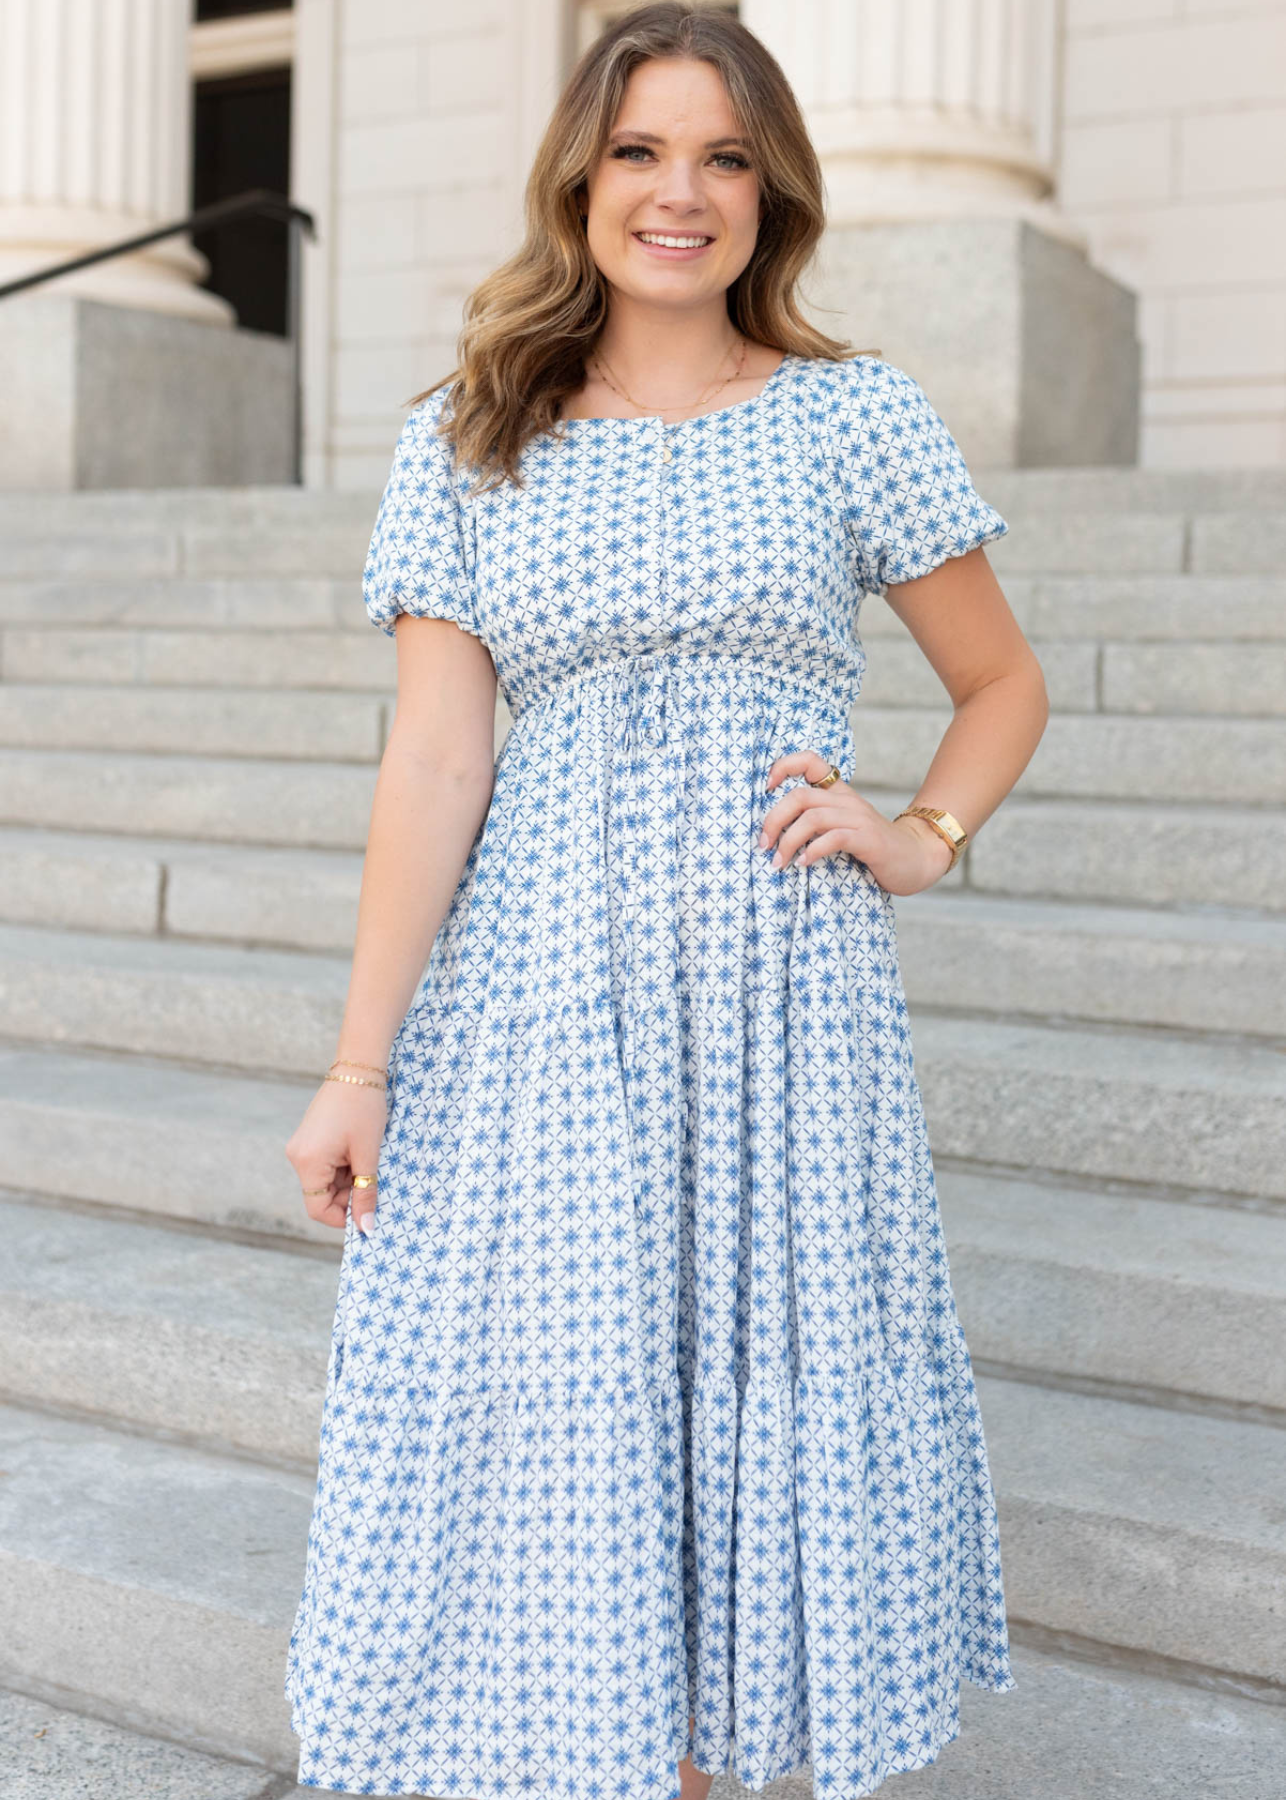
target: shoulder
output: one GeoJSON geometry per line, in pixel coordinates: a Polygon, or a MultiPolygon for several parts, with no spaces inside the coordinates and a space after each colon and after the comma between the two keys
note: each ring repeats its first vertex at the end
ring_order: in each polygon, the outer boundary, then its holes
{"type": "Polygon", "coordinates": [[[413,406],[404,420],[395,450],[395,464],[419,478],[429,477],[445,488],[453,487],[461,491],[467,478],[457,465],[454,446],[444,429],[444,420],[449,411],[454,383],[447,383],[433,391],[413,406]]]}
{"type": "Polygon", "coordinates": [[[411,441],[426,444],[434,437],[441,439],[440,424],[448,409],[452,383],[447,383],[431,392],[412,407],[405,420],[402,435],[411,441]]]}
{"type": "Polygon", "coordinates": [[[810,358],[803,367],[801,402],[809,437],[838,478],[847,480],[856,454],[864,463],[871,454],[881,463],[900,460],[917,436],[924,434],[935,415],[921,386],[909,373],[889,361],[866,354],[842,359],[810,358]]]}
{"type": "Polygon", "coordinates": [[[877,418],[919,410],[928,404],[924,389],[908,372],[887,360],[869,355],[858,355],[844,359],[814,358],[806,363],[805,382],[810,394],[828,419],[877,418]]]}
{"type": "Polygon", "coordinates": [[[879,357],[860,356],[842,360],[816,360],[812,365],[815,397],[809,408],[825,448],[832,453],[842,474],[851,469],[855,455],[862,465],[891,472],[902,466],[918,467],[957,453],[947,426],[917,379],[904,369],[879,357]]]}

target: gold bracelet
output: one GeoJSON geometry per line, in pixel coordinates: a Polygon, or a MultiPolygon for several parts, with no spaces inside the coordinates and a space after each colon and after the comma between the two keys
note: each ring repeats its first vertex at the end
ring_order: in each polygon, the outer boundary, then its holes
{"type": "Polygon", "coordinates": [[[385,1089],[387,1082],[372,1081],[365,1078],[332,1073],[328,1073],[324,1076],[324,1080],[339,1082],[354,1085],[362,1085],[374,1088],[385,1089]]]}
{"type": "Polygon", "coordinates": [[[905,816],[915,816],[924,818],[952,848],[952,856],[945,873],[949,872],[955,865],[969,840],[969,835],[952,814],[944,809],[917,805],[905,809],[895,817],[894,822],[905,816]]]}
{"type": "Polygon", "coordinates": [[[384,1067],[373,1065],[369,1065],[343,1058],[335,1058],[329,1066],[332,1069],[339,1065],[361,1069],[365,1069],[378,1074],[387,1073],[384,1067]]]}

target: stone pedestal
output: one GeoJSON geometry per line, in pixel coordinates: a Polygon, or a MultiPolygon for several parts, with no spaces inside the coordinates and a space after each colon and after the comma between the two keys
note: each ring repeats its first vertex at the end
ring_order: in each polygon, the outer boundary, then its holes
{"type": "Polygon", "coordinates": [[[976,218],[831,227],[808,287],[818,328],[880,354],[915,377],[944,417],[970,464],[1022,467],[1136,463],[1138,454],[1141,359],[1134,292],[1090,264],[1079,250],[1018,218],[976,218]]]}
{"type": "Polygon", "coordinates": [[[953,0],[946,6],[913,5],[902,0],[820,0],[744,0],[739,14],[777,56],[804,109],[825,179],[828,230],[808,293],[818,327],[861,348],[872,347],[919,379],[972,462],[1029,466],[1134,462],[1137,458],[1140,361],[1133,293],[1089,263],[1084,234],[1058,210],[1056,186],[1058,0],[953,0]]]}
{"type": "Polygon", "coordinates": [[[126,305],[122,306],[33,291],[0,302],[0,394],[5,395],[0,438],[0,490],[49,490],[278,484],[293,482],[293,401],[291,345],[274,334],[237,330],[126,305]]]}

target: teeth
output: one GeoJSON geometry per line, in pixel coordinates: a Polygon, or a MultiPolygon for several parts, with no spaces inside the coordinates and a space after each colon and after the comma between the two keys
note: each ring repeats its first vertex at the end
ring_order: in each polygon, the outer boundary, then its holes
{"type": "Polygon", "coordinates": [[[649,243],[653,243],[669,247],[697,247],[712,240],[705,236],[691,237],[672,237],[649,233],[637,233],[640,240],[649,243]]]}

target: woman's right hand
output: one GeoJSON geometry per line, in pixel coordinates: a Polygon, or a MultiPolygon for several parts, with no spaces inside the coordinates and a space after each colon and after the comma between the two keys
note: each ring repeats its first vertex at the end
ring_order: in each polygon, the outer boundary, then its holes
{"type": "Polygon", "coordinates": [[[366,1234],[375,1223],[376,1187],[353,1188],[354,1176],[376,1175],[388,1112],[386,1089],[323,1081],[284,1149],[300,1180],[306,1213],[319,1222],[343,1230],[351,1194],[354,1225],[366,1234]]]}

